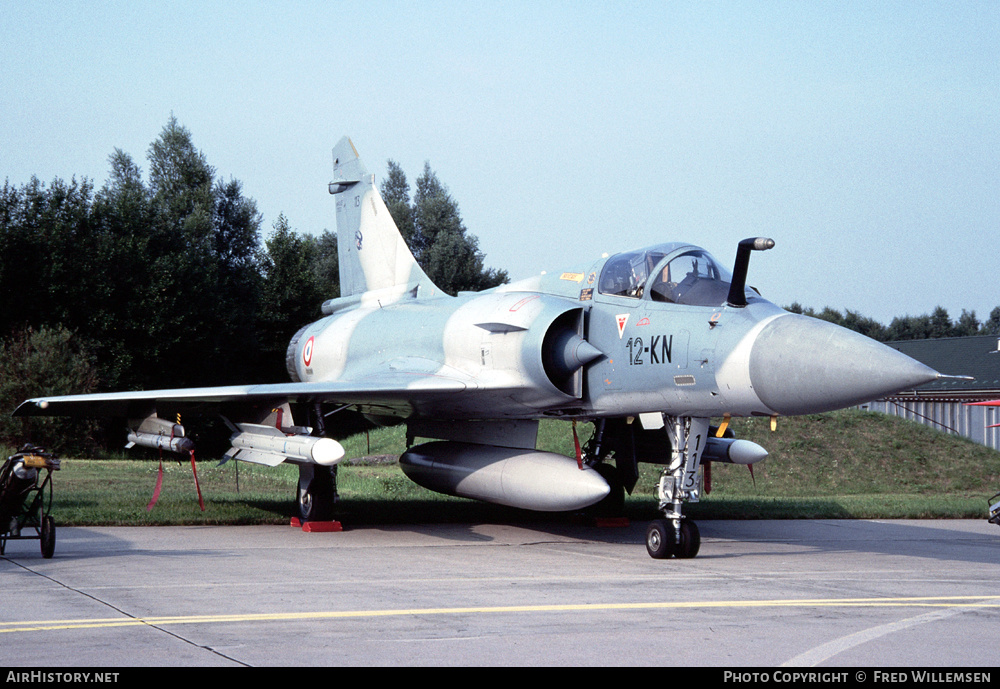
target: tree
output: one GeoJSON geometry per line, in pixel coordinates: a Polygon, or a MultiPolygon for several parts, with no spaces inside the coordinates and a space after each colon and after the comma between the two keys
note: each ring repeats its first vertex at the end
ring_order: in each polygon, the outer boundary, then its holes
{"type": "Polygon", "coordinates": [[[77,316],[76,300],[91,301],[99,297],[101,286],[99,276],[104,270],[96,271],[89,260],[95,243],[96,224],[92,216],[92,185],[88,180],[66,182],[57,178],[47,187],[35,177],[17,191],[6,184],[2,200],[4,205],[2,235],[0,239],[0,296],[3,306],[0,315],[3,335],[26,325],[37,326],[48,321],[57,322],[77,316]]]}
{"type": "Polygon", "coordinates": [[[790,312],[823,319],[860,333],[878,341],[895,341],[983,335],[1000,335],[1000,307],[994,308],[988,320],[984,323],[980,322],[975,312],[963,309],[958,321],[952,321],[947,310],[940,306],[936,307],[933,313],[919,316],[904,316],[894,318],[888,327],[874,320],[849,310],[843,315],[837,310],[827,307],[817,313],[814,309],[803,307],[798,301],[785,308],[790,312]]]}
{"type": "Polygon", "coordinates": [[[879,341],[887,341],[888,330],[885,326],[873,319],[847,309],[842,322],[843,327],[853,330],[873,339],[879,341]]]}
{"type": "Polygon", "coordinates": [[[981,330],[983,334],[1000,336],[1000,306],[997,306],[992,310],[988,319],[982,326],[981,330]]]}
{"type": "Polygon", "coordinates": [[[102,384],[109,389],[134,388],[150,382],[144,362],[154,362],[155,341],[148,328],[146,306],[153,292],[149,268],[153,260],[151,245],[155,230],[154,215],[151,195],[143,181],[141,171],[128,154],[117,148],[109,158],[110,177],[95,197],[95,213],[101,224],[101,239],[93,257],[96,264],[104,268],[100,271],[106,287],[98,306],[83,313],[90,323],[86,330],[99,364],[102,384]]]}
{"type": "Polygon", "coordinates": [[[149,149],[150,176],[148,192],[152,221],[146,269],[148,280],[144,303],[148,351],[143,385],[203,385],[247,382],[252,381],[256,348],[255,315],[259,290],[259,231],[261,219],[254,201],[243,196],[239,181],[215,181],[215,170],[194,145],[191,133],[172,117],[149,149]]]}
{"type": "Polygon", "coordinates": [[[381,188],[382,193],[390,212],[419,264],[431,280],[444,291],[453,295],[460,291],[477,291],[490,288],[507,282],[508,278],[506,271],[484,268],[484,254],[478,249],[478,239],[467,232],[455,201],[426,162],[422,174],[417,180],[413,203],[409,202],[409,186],[402,171],[396,163],[389,160],[389,173],[381,188]]]}
{"type": "Polygon", "coordinates": [[[323,296],[317,274],[314,269],[316,246],[313,241],[304,239],[290,228],[287,218],[282,213],[274,224],[272,233],[265,242],[266,250],[262,263],[263,277],[259,322],[261,366],[269,382],[285,381],[288,377],[284,364],[284,356],[290,339],[298,329],[319,317],[323,296]]]}
{"type": "Polygon", "coordinates": [[[930,320],[930,332],[929,337],[934,339],[938,338],[951,337],[954,333],[953,325],[947,310],[940,306],[937,306],[931,315],[930,320]]]}
{"type": "Polygon", "coordinates": [[[931,327],[930,316],[926,314],[922,316],[911,316],[897,317],[892,320],[888,329],[888,337],[890,341],[907,340],[928,339],[931,335],[931,327]]]}
{"type": "Polygon", "coordinates": [[[985,334],[983,327],[976,316],[975,311],[970,312],[963,309],[960,317],[953,329],[954,335],[959,337],[979,335],[980,333],[985,334]]]}
{"type": "Polygon", "coordinates": [[[312,244],[310,251],[312,267],[318,290],[324,300],[340,297],[339,268],[339,258],[336,233],[326,230],[318,237],[308,236],[305,240],[312,244]]]}
{"type": "Polygon", "coordinates": [[[400,166],[394,161],[390,159],[387,163],[388,172],[386,178],[383,182],[380,189],[384,201],[399,230],[412,252],[416,246],[414,237],[415,231],[413,212],[410,203],[410,189],[405,175],[400,166]]]}
{"type": "Polygon", "coordinates": [[[149,274],[151,281],[147,304],[147,325],[153,350],[151,359],[181,377],[181,384],[206,384],[224,382],[216,374],[217,356],[216,341],[218,304],[214,293],[219,274],[213,256],[216,244],[212,229],[215,210],[213,191],[214,169],[208,165],[203,154],[194,147],[190,132],[172,117],[149,149],[150,176],[149,183],[154,225],[150,249],[149,274]]]}
{"type": "Polygon", "coordinates": [[[245,197],[238,181],[215,182],[214,170],[194,146],[191,134],[172,117],[149,149],[150,183],[144,184],[140,168],[119,148],[109,158],[110,178],[96,195],[91,182],[54,180],[48,187],[36,179],[18,189],[5,182],[0,201],[0,319],[0,337],[22,327],[66,327],[95,355],[102,383],[112,389],[245,382],[252,378],[256,311],[259,289],[260,216],[253,200],[245,197]]]}
{"type": "Polygon", "coordinates": [[[262,283],[260,237],[261,216],[253,199],[243,196],[241,183],[235,179],[225,183],[218,181],[214,188],[214,244],[212,255],[216,267],[215,308],[212,316],[216,324],[214,349],[228,353],[217,365],[224,366],[223,374],[229,382],[254,382],[254,368],[247,365],[257,354],[256,322],[262,283]]]}
{"type": "Polygon", "coordinates": [[[148,159],[150,163],[150,190],[161,221],[166,231],[182,229],[182,235],[191,245],[196,246],[207,239],[211,231],[211,219],[214,203],[212,188],[215,171],[208,163],[203,153],[194,147],[190,131],[178,123],[172,115],[160,135],[151,145],[148,152],[148,159]]]}
{"type": "MultiPolygon", "coordinates": [[[[94,391],[98,385],[94,358],[71,332],[63,327],[51,328],[43,326],[38,330],[28,327],[20,329],[0,344],[0,409],[11,410],[24,400],[35,396],[85,393],[94,391]]],[[[8,413],[0,414],[0,440],[17,447],[28,441],[61,451],[89,449],[96,424],[88,420],[68,420],[56,417],[14,418],[8,413]]]]}

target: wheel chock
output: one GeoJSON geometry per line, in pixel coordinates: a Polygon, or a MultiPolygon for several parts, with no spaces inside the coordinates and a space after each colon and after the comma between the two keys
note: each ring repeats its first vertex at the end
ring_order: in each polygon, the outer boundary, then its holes
{"type": "Polygon", "coordinates": [[[303,532],[312,533],[339,532],[344,531],[341,522],[337,521],[309,521],[303,522],[297,517],[292,517],[290,525],[295,528],[301,528],[303,532]]]}
{"type": "Polygon", "coordinates": [[[594,526],[602,528],[621,528],[630,526],[630,520],[626,517],[596,517],[594,520],[594,526]]]}

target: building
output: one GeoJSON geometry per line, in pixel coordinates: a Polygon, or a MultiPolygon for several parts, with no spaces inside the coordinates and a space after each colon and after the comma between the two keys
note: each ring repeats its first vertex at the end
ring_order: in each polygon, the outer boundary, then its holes
{"type": "Polygon", "coordinates": [[[965,337],[891,342],[887,345],[943,373],[952,375],[973,376],[974,380],[948,380],[938,381],[867,404],[861,407],[912,420],[963,436],[1000,451],[1000,428],[988,428],[993,424],[1000,424],[1000,407],[968,406],[970,402],[1000,400],[1000,340],[995,336],[965,337]]]}

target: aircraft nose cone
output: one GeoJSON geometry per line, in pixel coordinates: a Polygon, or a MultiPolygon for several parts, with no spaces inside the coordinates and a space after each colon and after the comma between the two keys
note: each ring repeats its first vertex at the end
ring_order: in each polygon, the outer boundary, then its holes
{"type": "Polygon", "coordinates": [[[831,323],[807,316],[790,314],[776,319],[764,327],[756,340],[750,353],[749,370],[751,382],[758,397],[769,408],[782,415],[819,413],[856,405],[935,380],[941,375],[931,368],[876,341],[831,323]]]}

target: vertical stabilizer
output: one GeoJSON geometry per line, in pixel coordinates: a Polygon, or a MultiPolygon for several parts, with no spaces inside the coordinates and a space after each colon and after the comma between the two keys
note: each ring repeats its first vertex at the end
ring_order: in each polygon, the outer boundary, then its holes
{"type": "Polygon", "coordinates": [[[374,176],[368,172],[349,138],[344,137],[333,150],[334,177],[328,188],[336,199],[337,229],[341,298],[377,291],[400,297],[408,293],[418,297],[438,296],[443,293],[433,284],[417,263],[395,224],[374,182],[374,176]]]}

